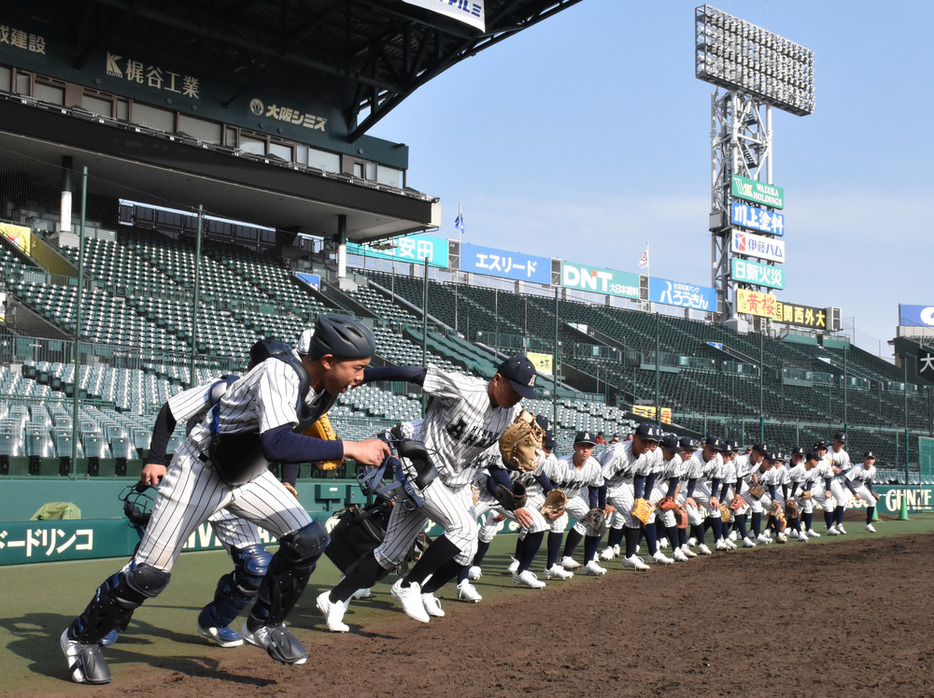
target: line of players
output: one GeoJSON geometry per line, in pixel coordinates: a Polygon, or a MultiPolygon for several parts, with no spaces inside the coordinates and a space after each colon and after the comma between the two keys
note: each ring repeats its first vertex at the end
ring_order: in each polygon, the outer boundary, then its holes
{"type": "MultiPolygon", "coordinates": [[[[574,570],[594,576],[607,572],[600,563],[620,557],[623,566],[646,571],[652,563],[665,565],[742,546],[748,548],[796,539],[803,542],[820,536],[813,524],[814,510],[823,510],[826,535],[844,535],[843,517],[850,495],[866,503],[866,531],[875,532],[872,522],[879,495],[874,489],[875,455],[866,451],[862,464],[852,465],[846,450],[846,433],[835,433],[831,447],[819,440],[809,452],[796,445],[789,454],[757,444],[740,454],[738,443],[711,435],[701,443],[692,438],[666,435],[653,423],[641,423],[628,440],[613,444],[594,456],[595,436],[586,430],[576,433],[572,454],[557,459],[553,434],[546,432],[544,460],[528,483],[530,506],[539,507],[550,487],[561,488],[568,496],[567,512],[578,521],[561,541],[568,520],[563,516],[550,522],[544,578],[560,580],[571,578],[574,570]],[[580,523],[587,511],[594,508],[602,510],[609,524],[606,547],[597,555],[601,531],[580,523]],[[639,499],[644,499],[650,511],[645,524],[632,513],[639,499]],[[583,563],[575,561],[575,550],[584,539],[583,563]],[[797,514],[785,511],[788,500],[797,503],[797,514]],[[643,540],[648,550],[647,559],[637,555],[643,540]],[[706,544],[711,531],[713,548],[706,544]],[[665,501],[677,506],[663,509],[665,501]]],[[[478,516],[490,509],[497,510],[480,530],[478,553],[457,593],[462,600],[481,599],[470,581],[481,577],[483,554],[510,512],[480,503],[478,516]]],[[[546,585],[528,570],[532,560],[517,553],[508,569],[515,583],[537,589],[546,585]]],[[[524,528],[518,533],[517,552],[531,532],[524,528]]]]}

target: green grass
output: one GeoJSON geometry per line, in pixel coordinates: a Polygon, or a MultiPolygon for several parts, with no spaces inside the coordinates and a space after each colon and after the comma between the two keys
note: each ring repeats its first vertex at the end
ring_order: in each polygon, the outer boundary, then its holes
{"type": "MultiPolygon", "coordinates": [[[[119,569],[124,560],[108,560],[44,563],[0,568],[0,587],[3,591],[3,602],[0,608],[0,666],[2,670],[1,694],[57,694],[79,689],[68,680],[57,642],[62,629],[83,609],[102,580],[119,569]]],[[[159,666],[182,672],[203,671],[205,660],[220,657],[226,652],[256,651],[242,648],[224,650],[207,644],[194,631],[198,611],[212,597],[217,578],[230,570],[230,561],[224,552],[184,553],[175,567],[168,590],[136,611],[128,632],[113,647],[105,650],[116,679],[148,666],[159,666]]],[[[341,574],[324,558],[289,621],[303,640],[311,643],[328,641],[313,601],[317,593],[335,584],[341,574]]],[[[484,576],[476,585],[486,600],[500,595],[526,592],[513,586],[504,570],[516,539],[511,534],[496,537],[484,565],[484,576]]],[[[910,521],[888,520],[876,523],[878,534],[865,533],[861,518],[846,521],[849,534],[842,540],[934,532],[934,514],[913,514],[910,521]]],[[[388,618],[387,610],[396,608],[388,594],[388,585],[382,582],[371,600],[354,603],[345,619],[353,629],[375,627],[388,618]]],[[[453,601],[454,590],[451,584],[439,594],[454,616],[468,607],[453,601]]],[[[824,536],[808,544],[831,544],[842,539],[824,536]]],[[[543,563],[544,548],[532,569],[538,572],[543,563]]],[[[578,577],[562,584],[586,584],[588,579],[578,577]]],[[[823,531],[822,519],[815,515],[816,530],[823,531]]],[[[617,563],[611,563],[611,574],[620,574],[617,563]]],[[[755,550],[737,552],[753,555],[755,550]]]]}

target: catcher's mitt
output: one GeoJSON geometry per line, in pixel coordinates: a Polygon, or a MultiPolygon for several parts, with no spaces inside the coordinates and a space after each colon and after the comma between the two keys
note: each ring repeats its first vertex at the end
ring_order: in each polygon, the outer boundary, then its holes
{"type": "Polygon", "coordinates": [[[589,510],[580,521],[581,524],[593,531],[593,535],[601,536],[605,530],[606,522],[606,518],[603,511],[597,508],[589,510]]]}
{"type": "Polygon", "coordinates": [[[761,485],[757,484],[752,486],[748,489],[750,494],[757,499],[761,498],[765,493],[765,487],[761,485]]]}
{"type": "Polygon", "coordinates": [[[740,509],[746,505],[746,503],[742,496],[736,494],[730,502],[729,509],[734,512],[740,509]]]}
{"type": "Polygon", "coordinates": [[[531,471],[535,469],[538,459],[538,453],[542,448],[544,433],[532,413],[523,409],[512,424],[504,431],[499,440],[499,446],[503,462],[509,469],[524,471],[531,471]]]}
{"type": "Polygon", "coordinates": [[[631,514],[640,521],[643,525],[647,525],[652,512],[652,508],[644,498],[639,498],[635,500],[631,514]]]}
{"type": "Polygon", "coordinates": [[[666,496],[659,500],[658,504],[658,508],[664,511],[675,510],[679,509],[679,506],[674,498],[666,496]]]}
{"type": "Polygon", "coordinates": [[[787,519],[797,519],[799,516],[799,506],[797,502],[792,499],[788,499],[785,504],[785,508],[784,512],[787,519]]]}
{"type": "Polygon", "coordinates": [[[546,494],[545,501],[540,510],[543,515],[548,519],[553,520],[564,514],[567,501],[567,496],[561,489],[552,489],[546,494]]]}
{"type": "MultiPolygon", "coordinates": [[[[338,440],[337,436],[332,426],[328,414],[324,414],[306,430],[305,435],[324,440],[338,440]]],[[[316,462],[317,467],[321,470],[329,471],[337,469],[342,463],[342,460],[330,460],[316,462]]]]}
{"type": "Polygon", "coordinates": [[[687,510],[684,508],[679,506],[673,510],[675,514],[676,520],[676,527],[680,529],[687,529],[689,525],[689,518],[687,510]]]}
{"type": "Polygon", "coordinates": [[[723,504],[721,504],[719,509],[720,513],[721,521],[725,523],[729,523],[732,512],[730,508],[723,504]]]}
{"type": "Polygon", "coordinates": [[[524,507],[527,501],[526,487],[520,483],[515,483],[511,490],[501,485],[497,485],[494,496],[503,508],[508,511],[512,511],[524,507]]]}

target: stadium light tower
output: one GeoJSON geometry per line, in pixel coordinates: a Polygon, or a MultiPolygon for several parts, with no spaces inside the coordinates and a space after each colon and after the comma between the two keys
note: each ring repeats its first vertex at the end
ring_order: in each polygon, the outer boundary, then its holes
{"type": "MultiPolygon", "coordinates": [[[[776,34],[707,5],[695,9],[695,76],[718,87],[711,96],[711,146],[712,184],[710,221],[712,262],[712,286],[718,290],[720,320],[739,329],[742,322],[736,311],[735,294],[738,283],[731,278],[732,264],[731,238],[735,227],[733,215],[733,175],[772,185],[772,106],[799,116],[810,114],[814,107],[813,52],[776,34]]],[[[761,209],[770,212],[782,206],[784,202],[764,199],[761,209]]],[[[769,234],[760,227],[754,227],[751,232],[769,234]]]]}

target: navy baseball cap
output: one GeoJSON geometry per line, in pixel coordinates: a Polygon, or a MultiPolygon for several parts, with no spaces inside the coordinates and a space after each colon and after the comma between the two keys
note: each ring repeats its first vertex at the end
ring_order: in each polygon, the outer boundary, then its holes
{"type": "Polygon", "coordinates": [[[576,435],[574,440],[574,444],[583,443],[587,443],[591,445],[596,445],[595,437],[593,433],[589,431],[579,431],[576,435]]]}
{"type": "Polygon", "coordinates": [[[812,451],[808,451],[805,457],[807,461],[820,461],[821,459],[819,454],[814,450],[810,450],[812,451]]]}
{"type": "Polygon", "coordinates": [[[784,462],[786,457],[786,455],[784,451],[775,451],[775,460],[784,462]]]}
{"type": "Polygon", "coordinates": [[[737,453],[739,446],[738,442],[731,440],[724,440],[722,452],[725,454],[733,454],[737,453]]]}
{"type": "Polygon", "coordinates": [[[834,440],[842,443],[846,443],[847,439],[846,433],[841,431],[834,434],[833,439],[834,440]]]}
{"type": "Polygon", "coordinates": [[[543,439],[543,445],[545,448],[549,448],[553,449],[556,444],[553,431],[549,430],[545,430],[545,435],[543,439]]]}
{"type": "Polygon", "coordinates": [[[709,447],[716,451],[723,451],[724,447],[723,441],[719,437],[712,435],[708,435],[703,444],[709,447]]]}
{"type": "Polygon", "coordinates": [[[679,445],[678,439],[675,435],[672,434],[665,436],[659,441],[659,445],[663,448],[668,450],[675,454],[680,453],[682,450],[679,445]]]}
{"type": "Polygon", "coordinates": [[[769,462],[777,462],[779,459],[779,455],[777,451],[770,451],[765,455],[765,460],[769,462]]]}
{"type": "Polygon", "coordinates": [[[509,358],[500,365],[497,371],[500,375],[507,379],[518,394],[525,398],[534,399],[539,399],[539,395],[534,388],[537,377],[535,367],[527,357],[519,355],[509,358]]]}
{"type": "Polygon", "coordinates": [[[765,456],[768,454],[768,450],[766,444],[762,443],[758,443],[754,445],[751,450],[765,456]]]}
{"type": "Polygon", "coordinates": [[[679,444],[682,451],[696,451],[699,447],[697,440],[689,436],[685,436],[680,439],[679,444]]]}
{"type": "Polygon", "coordinates": [[[828,448],[827,443],[821,440],[818,440],[814,445],[814,450],[816,451],[823,450],[821,449],[825,450],[828,448]]]}
{"type": "Polygon", "coordinates": [[[802,456],[802,457],[806,454],[801,446],[794,446],[791,450],[791,455],[794,456],[802,456]]]}
{"type": "Polygon", "coordinates": [[[548,418],[544,415],[539,414],[534,418],[543,431],[547,432],[549,429],[549,422],[548,418]]]}
{"type": "Polygon", "coordinates": [[[868,458],[876,459],[876,457],[872,451],[867,451],[864,455],[864,459],[870,459],[868,458]]]}
{"type": "Polygon", "coordinates": [[[645,440],[658,442],[662,437],[662,430],[657,424],[650,422],[643,422],[638,425],[634,432],[634,435],[645,440]]]}

